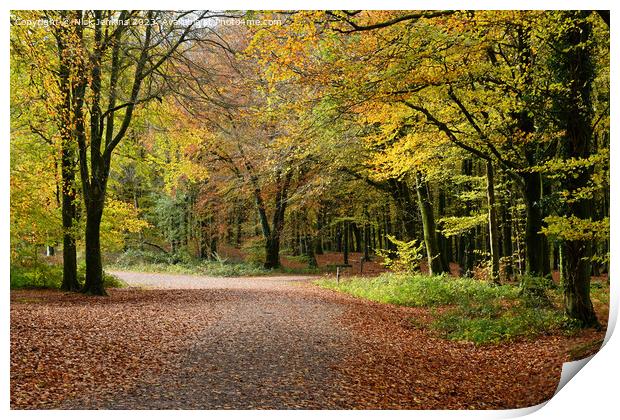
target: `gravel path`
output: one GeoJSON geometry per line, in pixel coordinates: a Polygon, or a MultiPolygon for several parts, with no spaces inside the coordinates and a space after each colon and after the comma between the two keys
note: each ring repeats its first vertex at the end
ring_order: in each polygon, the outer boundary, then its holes
{"type": "Polygon", "coordinates": [[[223,408],[246,409],[258,408],[271,409],[298,408],[348,408],[343,385],[346,380],[334,368],[352,347],[352,336],[336,322],[343,312],[342,305],[327,301],[302,284],[310,282],[312,278],[296,276],[236,278],[217,278],[181,275],[122,272],[113,272],[132,286],[149,288],[180,289],[204,289],[225,290],[226,298],[217,304],[220,318],[206,329],[180,357],[178,369],[152,377],[145,378],[132,389],[105,398],[79,403],[67,402],[66,406],[78,408],[135,409],[216,409],[223,408]]]}

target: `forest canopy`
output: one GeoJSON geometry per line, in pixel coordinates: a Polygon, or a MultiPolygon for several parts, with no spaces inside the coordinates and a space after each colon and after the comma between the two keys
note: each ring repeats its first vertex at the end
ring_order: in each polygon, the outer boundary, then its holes
{"type": "Polygon", "coordinates": [[[15,11],[11,18],[11,265],[30,268],[55,255],[63,267],[63,290],[105,295],[103,267],[130,261],[198,264],[202,261],[242,262],[261,270],[282,270],[283,258],[301,261],[315,271],[319,254],[343,253],[338,265],[347,266],[350,253],[359,253],[364,261],[380,261],[390,270],[472,277],[494,283],[517,283],[527,290],[533,277],[561,283],[566,314],[588,327],[598,323],[590,298],[590,277],[609,273],[609,168],[610,124],[609,17],[600,11],[191,11],[106,11],[15,11]],[[85,263],[84,282],[77,274],[85,263]]]}

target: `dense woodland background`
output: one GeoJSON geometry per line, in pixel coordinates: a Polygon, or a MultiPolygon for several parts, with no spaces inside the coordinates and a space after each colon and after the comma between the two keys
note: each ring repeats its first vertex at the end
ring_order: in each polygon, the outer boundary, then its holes
{"type": "Polygon", "coordinates": [[[232,12],[80,11],[19,11],[11,17],[11,273],[25,272],[44,283],[55,263],[63,262],[62,289],[105,295],[103,266],[210,266],[208,260],[254,273],[268,270],[335,271],[335,265],[368,262],[367,268],[382,262],[387,269],[471,277],[496,283],[518,284],[527,293],[538,294],[551,283],[561,284],[565,313],[587,327],[598,323],[590,298],[590,276],[605,279],[609,264],[609,13],[581,11],[371,11],[232,12]],[[55,20],[53,25],[27,24],[42,19],[55,20]],[[229,24],[243,18],[245,24],[229,24]]]}

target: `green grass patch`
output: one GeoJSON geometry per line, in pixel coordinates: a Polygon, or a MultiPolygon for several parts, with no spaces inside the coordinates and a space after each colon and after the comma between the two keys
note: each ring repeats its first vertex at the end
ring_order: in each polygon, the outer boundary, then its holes
{"type": "Polygon", "coordinates": [[[323,268],[298,267],[295,268],[289,267],[281,267],[272,271],[276,273],[289,274],[305,274],[309,275],[318,274],[326,272],[327,271],[323,268]]]}
{"type": "MultiPolygon", "coordinates": [[[[10,266],[10,289],[60,289],[62,282],[63,269],[61,265],[53,265],[41,263],[30,267],[10,266]]],[[[127,287],[126,283],[117,277],[105,272],[104,273],[104,287],[109,288],[116,288],[127,287]]],[[[78,281],[83,285],[85,278],[85,267],[83,264],[78,267],[78,281]]]]}
{"type": "Polygon", "coordinates": [[[453,278],[445,276],[427,276],[411,274],[395,274],[387,273],[373,278],[361,278],[355,277],[343,280],[338,285],[334,279],[318,280],[317,284],[323,287],[347,293],[359,297],[374,301],[404,306],[423,307],[431,307],[448,305],[465,304],[472,301],[486,302],[503,298],[517,298],[518,290],[510,286],[493,287],[486,283],[468,278],[453,278]]]}
{"type": "Polygon", "coordinates": [[[288,255],[284,254],[283,257],[292,262],[296,262],[302,264],[307,264],[308,262],[308,256],[306,255],[288,255]]]}
{"type": "Polygon", "coordinates": [[[230,261],[224,258],[217,258],[217,260],[211,261],[196,259],[186,252],[180,252],[172,254],[136,249],[130,249],[121,254],[112,264],[105,264],[108,269],[126,270],[146,272],[200,275],[222,277],[251,276],[263,275],[269,272],[257,263],[245,262],[238,262],[230,261]]]}
{"type": "Polygon", "coordinates": [[[558,332],[569,334],[576,330],[576,325],[565,317],[561,308],[557,305],[559,290],[552,288],[538,292],[548,295],[548,299],[532,298],[531,294],[523,292],[520,287],[513,285],[496,286],[484,281],[467,278],[456,278],[445,276],[425,276],[417,274],[384,274],[374,278],[357,278],[345,279],[338,284],[332,279],[316,281],[319,286],[343,292],[358,297],[378,302],[407,306],[432,308],[434,315],[433,320],[424,326],[451,340],[472,342],[479,345],[486,344],[494,344],[519,338],[536,336],[558,332]]]}
{"type": "Polygon", "coordinates": [[[508,309],[489,305],[480,305],[473,309],[466,309],[461,307],[451,310],[440,316],[431,324],[432,328],[439,331],[446,337],[453,340],[472,342],[476,344],[495,344],[523,337],[533,337],[556,332],[571,333],[578,327],[570,322],[560,310],[553,308],[542,308],[530,307],[520,302],[508,309]]]}
{"type": "Polygon", "coordinates": [[[221,277],[244,277],[259,276],[271,274],[318,274],[322,270],[315,268],[309,268],[305,267],[297,268],[282,267],[269,270],[257,264],[244,262],[231,262],[206,261],[195,263],[179,263],[175,264],[159,263],[114,264],[107,264],[106,269],[124,271],[122,270],[156,273],[182,274],[221,277]]]}
{"type": "Polygon", "coordinates": [[[599,302],[603,304],[609,305],[609,299],[610,295],[609,284],[606,282],[596,281],[592,281],[591,286],[591,299],[595,302],[599,302]]]}
{"type": "MultiPolygon", "coordinates": [[[[165,273],[198,275],[220,277],[234,277],[257,276],[279,273],[286,274],[318,274],[321,269],[304,267],[294,268],[285,267],[269,270],[264,268],[260,262],[246,261],[233,261],[216,256],[216,260],[210,261],[197,259],[186,253],[169,254],[133,249],[129,249],[105,267],[111,270],[125,270],[158,273],[165,273]]],[[[302,260],[306,256],[292,257],[286,257],[302,260]]]]}

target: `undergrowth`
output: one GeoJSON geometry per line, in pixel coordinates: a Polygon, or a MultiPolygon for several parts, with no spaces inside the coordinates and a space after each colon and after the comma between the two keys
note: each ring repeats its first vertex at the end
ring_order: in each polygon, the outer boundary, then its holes
{"type": "Polygon", "coordinates": [[[138,271],[145,272],[183,274],[225,277],[257,276],[276,273],[293,274],[317,274],[319,269],[302,267],[298,268],[282,267],[275,269],[265,269],[260,263],[251,261],[231,261],[216,254],[212,260],[201,260],[193,257],[186,253],[167,254],[160,252],[154,252],[132,249],[122,254],[114,261],[105,266],[109,269],[138,271]]]}
{"type": "Polygon", "coordinates": [[[106,267],[111,270],[126,270],[143,272],[200,275],[220,277],[253,276],[263,275],[272,272],[258,265],[248,263],[230,262],[206,261],[194,264],[180,263],[175,264],[155,263],[115,264],[110,264],[106,267]]]}
{"type": "MultiPolygon", "coordinates": [[[[55,265],[43,263],[30,266],[16,266],[12,265],[10,268],[10,289],[60,289],[62,283],[63,269],[62,265],[55,265]]],[[[117,277],[110,274],[104,271],[104,288],[118,288],[127,287],[126,283],[117,277]]],[[[84,284],[85,278],[85,266],[81,263],[78,268],[78,280],[80,284],[84,284]]]]}
{"type": "MultiPolygon", "coordinates": [[[[329,278],[316,281],[319,286],[373,301],[405,306],[430,308],[433,320],[421,326],[431,329],[447,339],[471,342],[479,345],[486,344],[494,344],[519,338],[532,337],[558,332],[570,334],[576,331],[577,325],[565,316],[559,303],[560,295],[558,288],[537,286],[534,294],[529,279],[527,288],[511,285],[497,286],[487,282],[469,278],[456,278],[445,276],[426,276],[418,274],[398,274],[386,273],[374,278],[351,278],[337,283],[329,278]]],[[[415,325],[420,327],[419,320],[414,320],[415,325]]]]}

